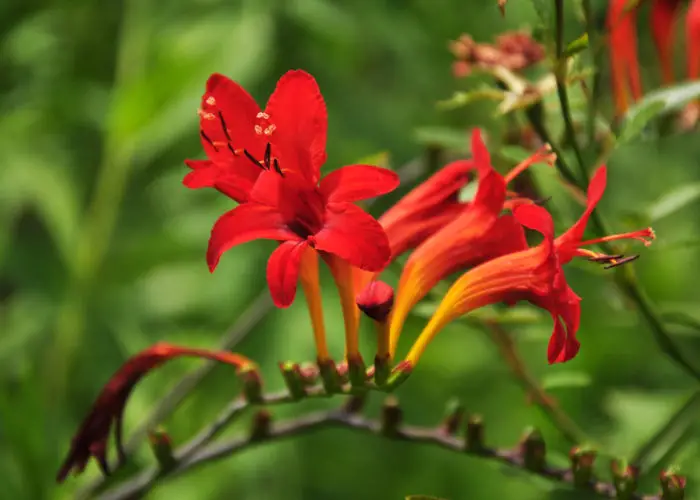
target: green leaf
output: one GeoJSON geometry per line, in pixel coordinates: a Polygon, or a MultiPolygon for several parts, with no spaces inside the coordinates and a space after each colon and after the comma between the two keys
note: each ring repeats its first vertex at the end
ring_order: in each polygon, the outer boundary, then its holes
{"type": "Polygon", "coordinates": [[[542,388],[546,390],[563,388],[586,387],[590,385],[592,381],[590,375],[584,372],[568,371],[562,372],[550,372],[545,375],[542,380],[542,388]]]}
{"type": "Polygon", "coordinates": [[[700,182],[682,185],[664,194],[647,208],[647,213],[650,221],[655,222],[671,214],[700,199],[700,182]]]}
{"type": "Polygon", "coordinates": [[[438,102],[437,105],[438,109],[443,110],[455,110],[466,106],[474,102],[485,100],[499,101],[503,100],[505,93],[501,90],[488,87],[483,87],[483,88],[471,90],[466,92],[462,91],[455,92],[451,98],[438,102]]]}
{"type": "Polygon", "coordinates": [[[389,168],[390,163],[389,162],[390,157],[389,152],[385,151],[381,151],[376,153],[362,157],[355,162],[355,164],[361,164],[378,166],[384,168],[389,168]]]}
{"type": "Polygon", "coordinates": [[[443,127],[422,127],[415,130],[414,134],[418,143],[429,146],[438,146],[457,151],[464,152],[469,150],[468,135],[462,130],[443,127]]]}
{"type": "Polygon", "coordinates": [[[589,40],[588,35],[589,34],[585,33],[575,40],[569,43],[565,49],[563,56],[567,58],[571,57],[585,50],[589,47],[589,40]]]}
{"type": "Polygon", "coordinates": [[[695,81],[661,89],[649,93],[640,101],[628,110],[624,118],[618,138],[618,142],[626,142],[637,136],[651,121],[660,116],[679,109],[689,102],[700,97],[700,82],[695,81]]]}

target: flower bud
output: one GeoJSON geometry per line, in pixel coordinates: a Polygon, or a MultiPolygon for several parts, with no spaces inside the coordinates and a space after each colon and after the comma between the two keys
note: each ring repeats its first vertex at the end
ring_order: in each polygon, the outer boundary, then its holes
{"type": "Polygon", "coordinates": [[[593,468],[596,455],[596,451],[592,449],[584,447],[576,446],[570,452],[571,469],[574,479],[574,485],[579,488],[584,488],[589,487],[593,478],[593,468]]]}
{"type": "Polygon", "coordinates": [[[520,445],[520,450],[524,465],[526,469],[536,472],[540,472],[545,468],[546,460],[546,447],[542,434],[536,429],[529,429],[525,434],[520,445]]]}
{"type": "Polygon", "coordinates": [[[262,393],[262,378],[256,366],[249,364],[241,367],[238,371],[238,376],[243,384],[243,395],[247,402],[253,404],[261,402],[263,398],[262,393]]]}
{"type": "Polygon", "coordinates": [[[485,449],[484,436],[484,426],[482,418],[478,415],[474,415],[469,417],[466,428],[465,435],[465,450],[474,453],[478,453],[485,449]]]}
{"type": "Polygon", "coordinates": [[[392,437],[396,435],[403,419],[403,413],[396,398],[392,396],[390,396],[385,399],[381,413],[381,433],[388,437],[392,437]]]}
{"type": "Polygon", "coordinates": [[[172,442],[167,432],[163,429],[157,429],[148,433],[148,438],[151,449],[157,461],[161,471],[166,471],[170,470],[176,466],[177,462],[173,454],[172,442]]]}
{"type": "Polygon", "coordinates": [[[375,321],[382,323],[386,321],[392,309],[394,301],[394,291],[392,287],[382,281],[376,280],[369,283],[356,297],[356,302],[360,310],[375,321]]]}
{"type": "Polygon", "coordinates": [[[305,385],[300,368],[298,364],[287,361],[279,365],[281,371],[286,385],[292,398],[296,400],[303,398],[306,394],[305,385]]]}
{"type": "Polygon", "coordinates": [[[686,477],[679,475],[677,467],[671,467],[661,472],[660,479],[662,490],[662,500],[683,500],[685,497],[686,477]]]}

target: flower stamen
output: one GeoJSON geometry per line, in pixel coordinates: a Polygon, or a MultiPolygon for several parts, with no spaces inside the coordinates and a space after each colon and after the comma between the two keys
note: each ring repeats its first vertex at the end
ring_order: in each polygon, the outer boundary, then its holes
{"type": "Polygon", "coordinates": [[[552,152],[551,146],[549,144],[545,144],[532,155],[517,165],[507,174],[504,177],[506,184],[510,183],[514,179],[521,173],[532,165],[538,163],[545,163],[552,167],[557,158],[556,154],[552,152]]]}

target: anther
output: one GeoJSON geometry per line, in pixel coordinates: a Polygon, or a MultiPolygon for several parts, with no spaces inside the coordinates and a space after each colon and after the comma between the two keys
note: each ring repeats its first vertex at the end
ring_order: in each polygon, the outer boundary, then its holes
{"type": "Polygon", "coordinates": [[[219,120],[220,120],[224,134],[227,140],[227,141],[231,142],[231,138],[228,131],[223,115],[221,111],[218,111],[219,120]]]}
{"type": "Polygon", "coordinates": [[[213,141],[209,138],[203,130],[200,130],[200,134],[203,139],[214,148],[215,151],[218,152],[218,148],[214,145],[213,141]]]}
{"type": "Polygon", "coordinates": [[[213,106],[216,104],[216,101],[214,97],[213,96],[209,96],[205,101],[208,105],[213,106]]]}
{"type": "Polygon", "coordinates": [[[534,204],[539,206],[543,206],[547,203],[552,200],[552,196],[549,196],[549,197],[532,200],[534,204]]]}
{"type": "Polygon", "coordinates": [[[622,254],[617,254],[615,255],[600,255],[593,257],[589,257],[589,261],[597,263],[608,263],[616,260],[621,259],[625,256],[622,254]]]}
{"type": "Polygon", "coordinates": [[[626,264],[635,260],[639,258],[641,256],[638,254],[634,255],[617,260],[616,258],[611,264],[604,266],[604,269],[610,269],[626,264]]]}

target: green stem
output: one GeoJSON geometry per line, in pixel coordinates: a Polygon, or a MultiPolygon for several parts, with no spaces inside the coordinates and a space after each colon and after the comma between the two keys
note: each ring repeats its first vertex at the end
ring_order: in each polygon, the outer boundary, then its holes
{"type": "Polygon", "coordinates": [[[555,36],[555,47],[556,53],[555,70],[554,70],[557,88],[557,92],[562,112],[567,140],[572,146],[578,165],[581,177],[587,185],[588,176],[586,165],[579,147],[573,123],[566,84],[567,60],[564,54],[564,0],[555,0],[556,23],[555,36]]]}

